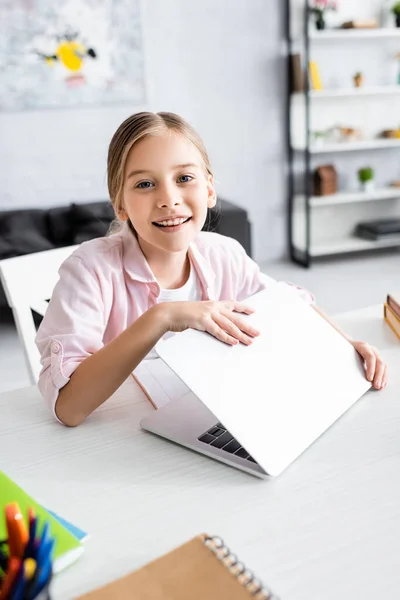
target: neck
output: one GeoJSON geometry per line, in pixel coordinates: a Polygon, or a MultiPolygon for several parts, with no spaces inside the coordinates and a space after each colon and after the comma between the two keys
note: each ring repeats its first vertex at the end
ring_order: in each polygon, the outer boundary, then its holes
{"type": "Polygon", "coordinates": [[[166,252],[153,247],[149,248],[143,240],[139,239],[139,244],[146,259],[151,269],[161,288],[166,289],[176,289],[183,286],[189,278],[190,270],[190,263],[187,251],[179,252],[166,252]]]}

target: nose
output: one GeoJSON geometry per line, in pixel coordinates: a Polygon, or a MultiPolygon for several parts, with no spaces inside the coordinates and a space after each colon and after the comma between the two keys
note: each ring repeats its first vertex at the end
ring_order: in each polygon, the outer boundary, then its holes
{"type": "Polygon", "coordinates": [[[157,203],[158,208],[171,208],[181,205],[183,201],[180,192],[178,188],[172,185],[164,185],[159,187],[159,194],[158,198],[157,203]]]}

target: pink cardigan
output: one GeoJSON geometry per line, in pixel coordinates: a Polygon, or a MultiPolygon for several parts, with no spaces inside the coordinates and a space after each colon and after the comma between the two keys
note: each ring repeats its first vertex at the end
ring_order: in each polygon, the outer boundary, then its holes
{"type": "MultiPolygon", "coordinates": [[[[134,236],[126,224],[120,232],[108,237],[98,238],[82,244],[61,266],[59,273],[60,278],[55,288],[48,308],[37,334],[36,341],[41,357],[42,369],[38,384],[43,397],[53,411],[60,390],[68,381],[78,365],[120,334],[141,315],[158,301],[160,288],[134,236]]],[[[271,284],[274,280],[261,273],[256,263],[247,256],[243,248],[236,240],[214,233],[201,232],[189,248],[189,255],[201,286],[203,300],[243,300],[271,284]]],[[[305,289],[297,288],[307,302],[313,303],[314,299],[305,289]]]]}

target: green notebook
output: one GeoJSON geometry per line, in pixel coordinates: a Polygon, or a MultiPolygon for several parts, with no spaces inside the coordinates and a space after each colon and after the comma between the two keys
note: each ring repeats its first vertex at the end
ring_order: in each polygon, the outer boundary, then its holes
{"type": "Polygon", "coordinates": [[[0,539],[7,539],[7,534],[6,523],[4,513],[4,509],[6,505],[13,502],[17,502],[27,522],[28,508],[32,506],[39,521],[40,526],[43,527],[44,521],[49,521],[50,525],[50,531],[55,540],[53,571],[57,573],[71,564],[83,553],[83,546],[77,538],[71,533],[58,521],[24,491],[0,470],[0,539]]]}

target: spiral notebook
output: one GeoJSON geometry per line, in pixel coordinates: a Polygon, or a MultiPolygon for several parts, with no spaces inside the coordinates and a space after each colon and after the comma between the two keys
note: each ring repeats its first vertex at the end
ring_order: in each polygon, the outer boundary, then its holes
{"type": "Polygon", "coordinates": [[[213,537],[203,534],[139,569],[107,585],[82,596],[77,600],[189,600],[251,600],[280,600],[261,583],[230,551],[218,537],[213,537]]]}

